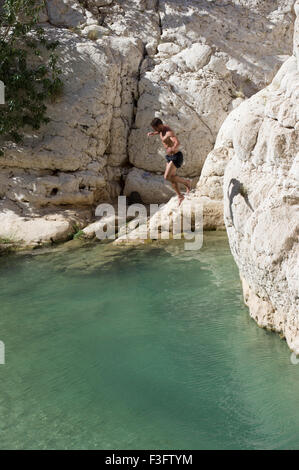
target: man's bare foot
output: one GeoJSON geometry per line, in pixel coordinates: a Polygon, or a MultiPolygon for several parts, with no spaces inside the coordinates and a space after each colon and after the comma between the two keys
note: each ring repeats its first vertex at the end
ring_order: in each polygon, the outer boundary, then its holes
{"type": "Polygon", "coordinates": [[[179,202],[179,206],[180,206],[184,199],[184,196],[182,195],[180,196],[178,196],[179,202]]]}
{"type": "Polygon", "coordinates": [[[187,182],[186,189],[187,187],[186,191],[188,195],[189,194],[191,189],[191,181],[190,180],[186,180],[187,182]]]}

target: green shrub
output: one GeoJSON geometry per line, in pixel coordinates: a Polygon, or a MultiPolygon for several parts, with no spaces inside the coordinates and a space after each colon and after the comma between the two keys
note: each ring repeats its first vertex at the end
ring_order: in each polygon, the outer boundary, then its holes
{"type": "Polygon", "coordinates": [[[85,234],[84,234],[83,230],[79,230],[73,235],[73,239],[75,240],[80,239],[78,240],[83,239],[85,238],[85,234]]]}
{"type": "Polygon", "coordinates": [[[58,57],[56,51],[59,41],[50,41],[46,38],[44,29],[37,24],[40,11],[44,4],[43,0],[4,0],[1,12],[0,23],[0,79],[5,83],[5,105],[0,105],[0,135],[4,140],[22,141],[23,127],[28,126],[33,129],[39,129],[42,124],[48,123],[49,119],[46,114],[47,108],[46,104],[48,100],[53,100],[62,90],[62,81],[60,77],[61,72],[57,63],[58,57]]]}
{"type": "Polygon", "coordinates": [[[0,244],[10,244],[14,243],[14,240],[8,238],[4,238],[0,237],[0,244]]]}

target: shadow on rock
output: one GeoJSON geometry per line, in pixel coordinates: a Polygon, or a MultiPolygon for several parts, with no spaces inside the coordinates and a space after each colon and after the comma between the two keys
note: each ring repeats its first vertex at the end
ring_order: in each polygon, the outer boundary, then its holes
{"type": "Polygon", "coordinates": [[[227,195],[229,200],[229,204],[230,214],[233,226],[235,226],[234,223],[234,219],[232,207],[234,197],[240,194],[243,198],[247,205],[253,213],[254,210],[248,198],[248,194],[243,185],[240,181],[234,178],[232,178],[229,183],[228,188],[227,195]]]}

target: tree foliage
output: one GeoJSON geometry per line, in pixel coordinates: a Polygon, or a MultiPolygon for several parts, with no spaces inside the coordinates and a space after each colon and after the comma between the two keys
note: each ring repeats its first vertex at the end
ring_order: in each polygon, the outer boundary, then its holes
{"type": "Polygon", "coordinates": [[[57,51],[58,41],[47,40],[44,29],[38,23],[39,16],[41,9],[44,5],[44,1],[38,0],[3,0],[0,15],[0,79],[5,83],[5,105],[0,105],[0,135],[6,140],[21,141],[24,127],[29,126],[33,129],[39,129],[42,124],[49,122],[46,103],[54,99],[62,90],[61,70],[58,65],[58,58],[57,51]]]}

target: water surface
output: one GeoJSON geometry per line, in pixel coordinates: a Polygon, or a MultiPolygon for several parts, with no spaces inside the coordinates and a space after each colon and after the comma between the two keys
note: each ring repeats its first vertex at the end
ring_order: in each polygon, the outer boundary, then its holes
{"type": "Polygon", "coordinates": [[[0,365],[0,449],[272,449],[299,448],[299,367],[291,364],[289,351],[284,341],[274,334],[259,329],[249,317],[247,308],[243,304],[238,273],[224,234],[210,233],[205,236],[203,249],[198,252],[185,252],[180,241],[135,249],[116,248],[99,244],[73,249],[68,245],[41,253],[0,257],[0,338],[6,344],[6,365],[0,365]]]}

